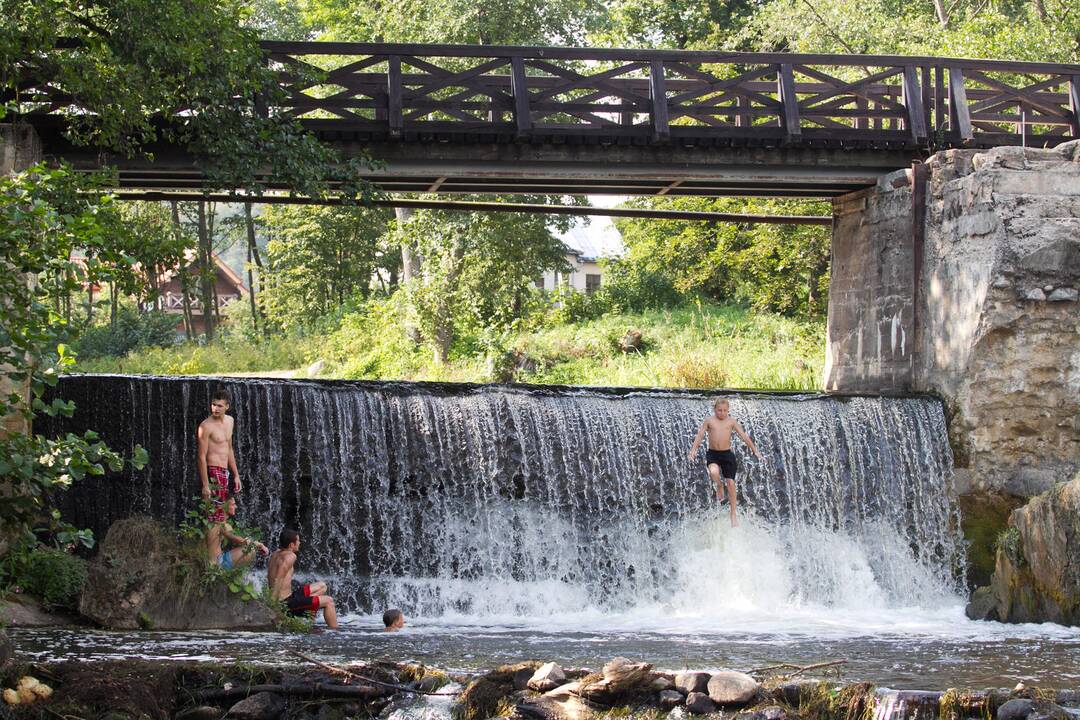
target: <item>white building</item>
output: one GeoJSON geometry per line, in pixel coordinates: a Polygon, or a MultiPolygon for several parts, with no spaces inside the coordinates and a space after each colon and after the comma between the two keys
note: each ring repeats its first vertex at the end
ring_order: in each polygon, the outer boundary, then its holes
{"type": "Polygon", "coordinates": [[[620,234],[608,217],[590,217],[576,221],[567,232],[561,235],[560,239],[567,248],[566,259],[570,267],[569,272],[558,272],[550,270],[536,280],[537,287],[544,290],[552,290],[560,284],[581,292],[592,293],[602,287],[604,271],[599,262],[602,258],[615,257],[621,254],[623,249],[620,234]]]}

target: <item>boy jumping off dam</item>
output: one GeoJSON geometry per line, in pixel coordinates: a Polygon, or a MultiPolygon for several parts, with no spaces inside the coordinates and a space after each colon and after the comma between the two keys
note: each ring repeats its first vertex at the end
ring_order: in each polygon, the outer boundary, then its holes
{"type": "Polygon", "coordinates": [[[714,402],[714,414],[704,420],[693,442],[688,455],[688,461],[693,462],[699,446],[704,436],[708,432],[708,448],[706,456],[708,471],[716,487],[716,497],[724,503],[726,486],[726,498],[730,503],[730,519],[732,528],[737,526],[735,477],[738,469],[737,459],[731,448],[731,437],[733,430],[760,461],[764,459],[757,447],[738,422],[729,415],[729,402],[721,397],[714,402]]]}

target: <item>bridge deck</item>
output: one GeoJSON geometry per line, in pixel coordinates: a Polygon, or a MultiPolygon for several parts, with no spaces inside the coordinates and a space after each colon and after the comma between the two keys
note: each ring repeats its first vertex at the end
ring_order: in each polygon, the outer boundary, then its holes
{"type": "MultiPolygon", "coordinates": [[[[829,196],[870,185],[879,176],[944,147],[1049,146],[1080,137],[1080,65],[935,58],[391,44],[263,42],[269,65],[279,73],[281,93],[255,101],[257,112],[296,119],[347,156],[366,152],[386,163],[369,178],[386,191],[480,193],[530,192],[701,195],[747,194],[829,196]]],[[[46,153],[88,169],[109,161],[119,167],[121,185],[134,188],[193,188],[203,184],[194,159],[178,147],[153,147],[155,162],[104,157],[94,148],[74,148],[63,138],[63,112],[93,112],[80,106],[27,64],[21,97],[23,118],[36,126],[46,153]]]]}

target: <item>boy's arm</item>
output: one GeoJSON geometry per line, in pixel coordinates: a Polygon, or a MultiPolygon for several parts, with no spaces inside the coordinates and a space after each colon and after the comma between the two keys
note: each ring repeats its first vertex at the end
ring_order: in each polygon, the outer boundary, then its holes
{"type": "Polygon", "coordinates": [[[204,500],[210,499],[210,493],[207,469],[207,463],[208,441],[202,424],[200,423],[197,430],[197,465],[199,478],[201,485],[201,495],[204,500]]]}
{"type": "Polygon", "coordinates": [[[739,423],[735,422],[735,431],[742,440],[752,451],[759,460],[764,460],[764,459],[753,441],[744,430],[739,423]]]}
{"type": "Polygon", "coordinates": [[[228,468],[232,476],[235,486],[236,493],[242,490],[242,485],[239,474],[233,449],[233,432],[234,426],[229,428],[228,439],[228,447],[229,451],[228,460],[228,468]]]}
{"type": "Polygon", "coordinates": [[[268,548],[262,543],[237,534],[229,524],[225,524],[223,528],[223,534],[230,542],[236,545],[242,546],[250,544],[256,547],[264,555],[268,554],[268,548]]]}
{"type": "Polygon", "coordinates": [[[693,461],[694,458],[700,444],[705,434],[708,422],[706,419],[702,424],[694,440],[687,456],[689,461],[693,461]]]}

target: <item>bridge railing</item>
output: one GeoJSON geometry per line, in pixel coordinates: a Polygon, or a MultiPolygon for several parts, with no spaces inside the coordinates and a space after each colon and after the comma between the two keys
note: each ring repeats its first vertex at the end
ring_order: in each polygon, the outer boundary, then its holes
{"type": "MultiPolygon", "coordinates": [[[[483,138],[521,142],[595,142],[627,144],[860,146],[901,147],[989,146],[1003,144],[1052,145],[1080,136],[1080,65],[894,56],[698,52],[525,47],[263,41],[268,64],[280,74],[283,98],[258,104],[260,111],[299,118],[315,129],[380,139],[435,140],[483,138]]],[[[65,108],[62,93],[43,82],[37,89],[27,84],[21,97],[29,110],[52,112],[65,108]]]]}

